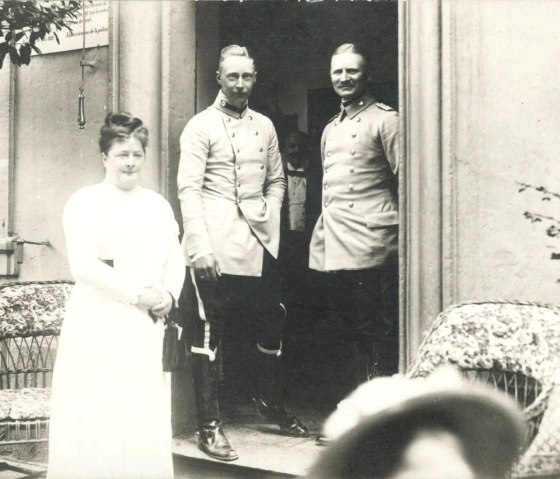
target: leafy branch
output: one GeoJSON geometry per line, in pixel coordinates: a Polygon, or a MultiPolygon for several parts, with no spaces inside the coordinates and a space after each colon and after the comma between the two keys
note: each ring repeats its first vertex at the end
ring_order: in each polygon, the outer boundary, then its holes
{"type": "Polygon", "coordinates": [[[8,55],[12,63],[18,66],[30,64],[32,50],[41,55],[40,49],[36,45],[36,40],[44,40],[47,35],[52,33],[57,42],[60,43],[57,32],[65,28],[71,32],[70,24],[76,22],[82,3],[78,0],[24,0],[6,0],[0,2],[0,41],[0,66],[1,70],[5,57],[8,55]]]}
{"type": "MultiPolygon", "coordinates": [[[[553,216],[543,214],[529,211],[525,211],[523,215],[527,219],[532,223],[541,223],[546,225],[546,235],[552,238],[560,238],[560,220],[553,216]]],[[[543,186],[536,186],[521,182],[516,182],[519,186],[518,192],[522,193],[528,190],[538,193],[541,197],[542,201],[560,200],[560,194],[550,190],[543,186]]],[[[550,259],[556,260],[560,260],[560,253],[556,252],[553,252],[550,259]]]]}

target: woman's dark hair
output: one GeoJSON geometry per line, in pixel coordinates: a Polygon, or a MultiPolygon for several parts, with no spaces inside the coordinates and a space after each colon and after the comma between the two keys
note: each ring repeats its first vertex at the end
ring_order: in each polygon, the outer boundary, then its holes
{"type": "Polygon", "coordinates": [[[106,154],[115,142],[120,142],[131,138],[135,138],[139,140],[144,150],[145,150],[148,143],[148,130],[143,124],[142,120],[133,116],[127,112],[111,112],[106,116],[104,125],[100,129],[99,147],[101,152],[106,154]]]}

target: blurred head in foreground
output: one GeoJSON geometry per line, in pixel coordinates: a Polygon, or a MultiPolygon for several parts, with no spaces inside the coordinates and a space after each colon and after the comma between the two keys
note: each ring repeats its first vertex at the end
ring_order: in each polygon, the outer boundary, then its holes
{"type": "Polygon", "coordinates": [[[330,443],[308,475],[309,479],[500,479],[507,477],[523,443],[525,427],[521,414],[515,403],[503,394],[483,385],[467,383],[455,369],[445,368],[424,379],[405,379],[401,377],[378,378],[362,385],[343,401],[325,423],[324,432],[330,443]]]}

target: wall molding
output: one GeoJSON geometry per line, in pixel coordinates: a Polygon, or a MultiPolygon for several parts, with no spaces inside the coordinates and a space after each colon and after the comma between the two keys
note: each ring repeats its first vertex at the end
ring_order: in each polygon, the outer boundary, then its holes
{"type": "Polygon", "coordinates": [[[8,203],[7,226],[7,232],[8,236],[15,236],[15,182],[16,158],[15,133],[15,102],[16,90],[17,70],[15,66],[9,64],[9,85],[8,114],[8,143],[8,173],[9,177],[8,186],[8,203]]]}
{"type": "Polygon", "coordinates": [[[442,309],[453,301],[456,282],[455,264],[456,242],[454,236],[455,193],[453,164],[454,92],[454,80],[448,76],[452,71],[453,61],[449,37],[452,33],[453,10],[447,3],[439,0],[428,2],[399,2],[399,75],[401,130],[400,137],[402,169],[400,173],[401,241],[401,370],[405,370],[415,355],[424,333],[442,309]]]}

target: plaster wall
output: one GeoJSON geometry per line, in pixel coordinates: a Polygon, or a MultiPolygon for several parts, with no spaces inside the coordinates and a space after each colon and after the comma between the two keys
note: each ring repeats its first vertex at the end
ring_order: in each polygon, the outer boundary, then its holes
{"type": "Polygon", "coordinates": [[[558,302],[560,290],[560,262],[550,260],[551,253],[560,249],[560,240],[547,237],[543,223],[532,224],[522,215],[526,210],[559,217],[560,200],[542,201],[540,195],[532,191],[518,192],[519,186],[516,182],[524,182],[560,192],[560,177],[558,173],[558,151],[560,143],[560,112],[557,106],[560,102],[560,91],[557,80],[560,76],[560,34],[556,20],[560,15],[560,3],[553,1],[535,2],[516,0],[507,4],[495,0],[482,2],[455,2],[451,7],[451,19],[447,39],[454,42],[449,48],[446,61],[454,84],[445,100],[451,116],[452,132],[448,154],[454,166],[448,181],[453,182],[455,194],[447,206],[454,210],[456,223],[453,234],[456,285],[453,296],[455,301],[495,298],[509,298],[558,302]]]}
{"type": "MultiPolygon", "coordinates": [[[[111,46],[87,49],[85,61],[95,63],[95,68],[86,68],[85,88],[87,127],[80,131],[77,126],[81,50],[33,57],[30,65],[16,69],[14,100],[10,102],[9,67],[1,71],[0,98],[4,106],[0,113],[0,126],[8,125],[13,117],[13,136],[8,128],[2,129],[0,152],[0,236],[7,234],[9,185],[14,199],[10,212],[14,225],[13,231],[20,239],[37,242],[48,241],[50,246],[25,244],[23,262],[18,280],[69,279],[70,275],[67,265],[61,219],[64,205],[70,195],[80,187],[102,181],[104,172],[97,143],[99,131],[107,112],[116,108],[130,111],[144,120],[151,133],[146,163],[142,173],[142,184],[169,197],[177,214],[176,187],[176,173],[179,156],[178,138],[187,120],[194,112],[194,2],[116,2],[112,4],[112,35],[111,46]],[[10,145],[13,149],[14,181],[10,185],[6,180],[10,156],[10,145]]],[[[16,278],[0,278],[1,283],[16,278]]]]}
{"type": "Polygon", "coordinates": [[[73,51],[33,57],[30,65],[18,68],[16,75],[13,147],[15,151],[14,194],[14,231],[20,238],[30,241],[49,241],[51,246],[24,244],[24,259],[18,280],[45,280],[70,278],[66,262],[62,223],[62,212],[64,204],[72,192],[83,186],[101,181],[103,177],[103,169],[97,145],[98,132],[106,112],[108,91],[107,60],[108,47],[87,50],[87,60],[96,62],[96,68],[87,70],[85,86],[87,123],[85,130],[79,130],[77,124],[79,87],[81,79],[80,67],[81,51],[73,51]]]}
{"type": "MultiPolygon", "coordinates": [[[[10,185],[10,173],[9,169],[10,161],[10,143],[9,139],[10,131],[10,113],[11,103],[4,100],[2,108],[0,108],[0,237],[7,236],[10,231],[9,197],[10,185]]],[[[6,62],[0,78],[0,98],[8,100],[10,92],[11,65],[6,62]]]]}

